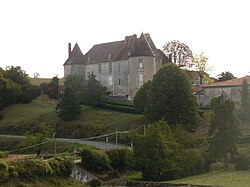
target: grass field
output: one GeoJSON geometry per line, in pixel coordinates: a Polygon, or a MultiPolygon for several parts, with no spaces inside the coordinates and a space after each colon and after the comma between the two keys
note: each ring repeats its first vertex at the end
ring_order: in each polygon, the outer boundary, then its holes
{"type": "MultiPolygon", "coordinates": [[[[79,119],[71,122],[65,122],[61,121],[56,112],[55,114],[55,109],[57,101],[49,99],[44,96],[42,96],[28,104],[18,104],[8,107],[3,110],[3,117],[0,121],[0,129],[2,133],[21,134],[25,134],[26,131],[30,131],[33,132],[37,125],[45,124],[51,126],[51,128],[54,128],[56,123],[60,128],[60,124],[68,128],[76,128],[71,131],[76,131],[84,128],[88,131],[98,132],[100,135],[102,131],[108,132],[118,130],[125,130],[134,129],[145,124],[144,115],[126,113],[113,111],[100,108],[93,108],[86,106],[82,106],[81,117],[80,115],[79,119]]],[[[71,136],[72,134],[68,135],[71,136]]]]}

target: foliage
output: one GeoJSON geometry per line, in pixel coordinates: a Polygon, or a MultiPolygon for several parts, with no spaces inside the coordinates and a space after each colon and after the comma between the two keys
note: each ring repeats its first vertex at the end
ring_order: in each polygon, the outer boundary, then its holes
{"type": "Polygon", "coordinates": [[[107,155],[104,151],[87,148],[83,148],[85,149],[82,149],[80,154],[81,156],[82,162],[84,166],[85,167],[89,170],[91,171],[98,172],[104,172],[112,170],[111,163],[111,162],[107,155]]]}
{"type": "Polygon", "coordinates": [[[111,160],[111,165],[114,169],[119,170],[123,170],[127,169],[131,166],[132,152],[131,150],[127,149],[121,149],[117,148],[119,149],[114,149],[106,151],[107,154],[109,159],[111,160]]]}
{"type": "Polygon", "coordinates": [[[23,86],[29,85],[29,81],[28,74],[23,70],[22,70],[20,66],[15,66],[17,67],[12,66],[11,67],[7,67],[3,74],[4,78],[11,80],[16,83],[23,86]]]}
{"type": "Polygon", "coordinates": [[[171,61],[172,62],[179,67],[188,67],[189,62],[190,63],[193,56],[191,49],[184,43],[177,40],[174,40],[167,43],[163,46],[163,51],[164,51],[166,55],[170,57],[171,61]]]}
{"type": "Polygon", "coordinates": [[[249,156],[244,154],[239,154],[241,155],[238,155],[236,159],[235,164],[237,170],[248,170],[249,168],[250,160],[249,156]]]}
{"type": "Polygon", "coordinates": [[[160,122],[153,124],[148,125],[146,131],[146,135],[136,140],[134,147],[134,152],[137,165],[137,168],[142,171],[142,175],[144,179],[151,180],[168,180],[178,178],[180,173],[178,153],[179,145],[176,139],[173,134],[171,129],[168,124],[164,121],[160,121],[160,122]]]}
{"type": "Polygon", "coordinates": [[[9,175],[9,169],[8,171],[9,167],[5,162],[0,161],[0,183],[1,185],[4,181],[5,183],[9,175]]]}
{"type": "Polygon", "coordinates": [[[192,63],[190,63],[189,67],[195,67],[195,69],[199,72],[200,84],[204,83],[203,82],[203,78],[207,72],[211,70],[211,67],[209,66],[207,60],[208,62],[208,58],[204,53],[200,53],[202,54],[196,55],[196,53],[192,59],[192,63]]]}
{"type": "Polygon", "coordinates": [[[147,119],[152,122],[158,121],[164,118],[172,126],[179,124],[183,125],[187,130],[192,131],[196,129],[197,122],[198,118],[198,110],[197,101],[195,97],[193,96],[191,88],[191,84],[185,72],[173,64],[169,64],[162,67],[155,75],[151,84],[148,96],[148,100],[146,104],[146,111],[145,109],[147,119]]]}
{"type": "Polygon", "coordinates": [[[14,166],[16,171],[17,172],[19,177],[28,179],[43,178],[52,175],[52,170],[50,166],[46,160],[40,159],[29,159],[25,160],[20,160],[16,161],[14,166]]]}
{"type": "Polygon", "coordinates": [[[212,120],[211,125],[209,131],[210,137],[211,135],[210,149],[211,157],[212,157],[216,159],[224,159],[224,169],[227,170],[228,168],[228,164],[229,160],[228,156],[229,154],[233,154],[237,152],[236,144],[240,133],[239,128],[239,122],[237,117],[235,113],[235,103],[228,99],[223,95],[222,96],[215,98],[211,100],[211,106],[214,112],[214,117],[212,120]]]}
{"type": "Polygon", "coordinates": [[[111,110],[123,112],[130,113],[136,113],[135,108],[130,106],[123,106],[115,105],[107,103],[102,103],[97,105],[99,106],[99,107],[111,110]]]}
{"type": "Polygon", "coordinates": [[[147,102],[149,90],[150,88],[151,82],[150,80],[145,83],[144,83],[142,87],[137,91],[133,100],[135,106],[135,110],[140,113],[144,113],[144,110],[147,102]]]}
{"type": "MultiPolygon", "coordinates": [[[[8,157],[9,153],[8,155],[8,152],[6,152],[0,151],[0,159],[3,158],[8,157]]],[[[1,148],[1,150],[2,150],[2,149],[1,148]]]]}
{"type": "Polygon", "coordinates": [[[91,187],[92,187],[102,186],[102,181],[98,179],[94,179],[87,183],[87,185],[89,185],[91,187]]]}
{"type": "Polygon", "coordinates": [[[73,75],[71,76],[67,76],[65,81],[64,84],[65,88],[61,98],[60,98],[59,102],[56,107],[56,109],[59,113],[59,117],[65,121],[70,121],[78,118],[80,114],[81,107],[80,103],[81,99],[80,96],[82,96],[82,92],[81,92],[77,89],[76,89],[79,85],[77,79],[78,81],[78,76],[73,75]]]}
{"type": "Polygon", "coordinates": [[[30,102],[41,94],[41,91],[39,87],[38,86],[30,85],[28,86],[27,87],[23,89],[23,93],[21,98],[21,102],[24,103],[30,103],[30,102]]]}
{"type": "Polygon", "coordinates": [[[241,118],[243,122],[249,122],[250,120],[250,94],[247,81],[244,79],[242,83],[241,98],[241,118]]]}
{"type": "Polygon", "coordinates": [[[226,71],[224,72],[223,72],[217,75],[217,78],[219,82],[229,80],[237,78],[231,73],[232,72],[226,71]]]}
{"type": "Polygon", "coordinates": [[[58,77],[53,77],[51,81],[48,83],[43,83],[40,85],[41,89],[43,92],[44,93],[49,96],[49,98],[58,100],[59,96],[59,81],[58,77]]]}
{"type": "Polygon", "coordinates": [[[52,171],[52,175],[57,176],[63,176],[65,177],[70,176],[73,168],[73,159],[74,158],[65,156],[63,157],[56,157],[48,159],[47,161],[51,167],[52,171]]]}
{"type": "Polygon", "coordinates": [[[102,102],[105,97],[106,93],[106,91],[104,87],[102,86],[100,82],[96,80],[96,76],[92,73],[93,74],[89,75],[88,80],[86,82],[84,97],[85,97],[85,104],[92,106],[96,106],[102,102]]]}

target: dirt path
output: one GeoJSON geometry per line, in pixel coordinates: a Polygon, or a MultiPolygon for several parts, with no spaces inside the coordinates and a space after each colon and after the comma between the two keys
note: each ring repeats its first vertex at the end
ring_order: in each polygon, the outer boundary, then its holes
{"type": "Polygon", "coordinates": [[[8,156],[8,157],[0,159],[1,160],[8,163],[13,162],[16,160],[21,159],[23,159],[36,156],[36,154],[12,154],[8,156]]]}

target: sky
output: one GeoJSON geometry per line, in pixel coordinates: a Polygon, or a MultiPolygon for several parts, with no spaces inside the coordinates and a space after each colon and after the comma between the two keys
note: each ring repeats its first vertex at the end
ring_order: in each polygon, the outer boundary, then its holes
{"type": "Polygon", "coordinates": [[[68,56],[68,50],[67,46],[70,41],[73,46],[77,41],[84,55],[94,44],[123,40],[125,36],[136,34],[139,37],[141,33],[149,33],[157,48],[162,49],[163,45],[172,40],[178,40],[187,44],[194,53],[198,54],[204,52],[209,58],[208,62],[212,69],[209,74],[214,77],[224,71],[229,71],[237,77],[241,77],[250,74],[250,61],[249,57],[250,43],[250,17],[249,4],[248,0],[131,0],[21,0],[0,0],[0,65],[4,70],[6,66],[20,66],[28,73],[30,77],[33,77],[35,72],[39,73],[41,78],[51,78],[56,75],[63,78],[63,65],[68,56]]]}

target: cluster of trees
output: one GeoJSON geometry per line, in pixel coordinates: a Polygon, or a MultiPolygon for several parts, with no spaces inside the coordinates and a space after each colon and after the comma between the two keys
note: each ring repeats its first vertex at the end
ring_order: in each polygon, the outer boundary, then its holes
{"type": "Polygon", "coordinates": [[[100,104],[104,98],[106,94],[106,92],[105,88],[101,85],[99,81],[97,81],[95,76],[93,73],[88,77],[88,81],[83,79],[85,78],[79,75],[71,75],[67,76],[65,81],[64,84],[64,91],[61,97],[57,106],[56,107],[57,112],[58,112],[60,117],[65,121],[68,121],[76,119],[80,114],[81,110],[81,104],[89,105],[93,107],[94,107],[100,104]]]}
{"type": "MultiPolygon", "coordinates": [[[[197,124],[199,118],[196,98],[193,96],[189,79],[184,71],[174,64],[170,64],[162,67],[155,75],[152,81],[145,83],[139,91],[135,94],[134,102],[136,110],[144,113],[151,125],[147,125],[146,136],[137,139],[134,148],[136,160],[138,164],[138,169],[141,170],[145,179],[156,180],[165,180],[177,178],[200,173],[209,170],[209,165],[217,160],[224,160],[225,170],[228,169],[229,155],[235,156],[237,152],[236,144],[239,136],[239,121],[236,113],[235,104],[224,95],[211,101],[208,121],[211,124],[208,136],[209,142],[203,143],[198,146],[188,135],[196,130],[197,124]]],[[[250,98],[247,96],[248,102],[249,104],[250,98]]]]}
{"type": "Polygon", "coordinates": [[[15,67],[13,66],[10,67],[6,68],[7,69],[1,72],[0,73],[0,110],[9,105],[17,103],[27,103],[31,102],[34,98],[40,95],[40,88],[37,86],[31,85],[28,75],[27,73],[18,66],[15,67]]]}

